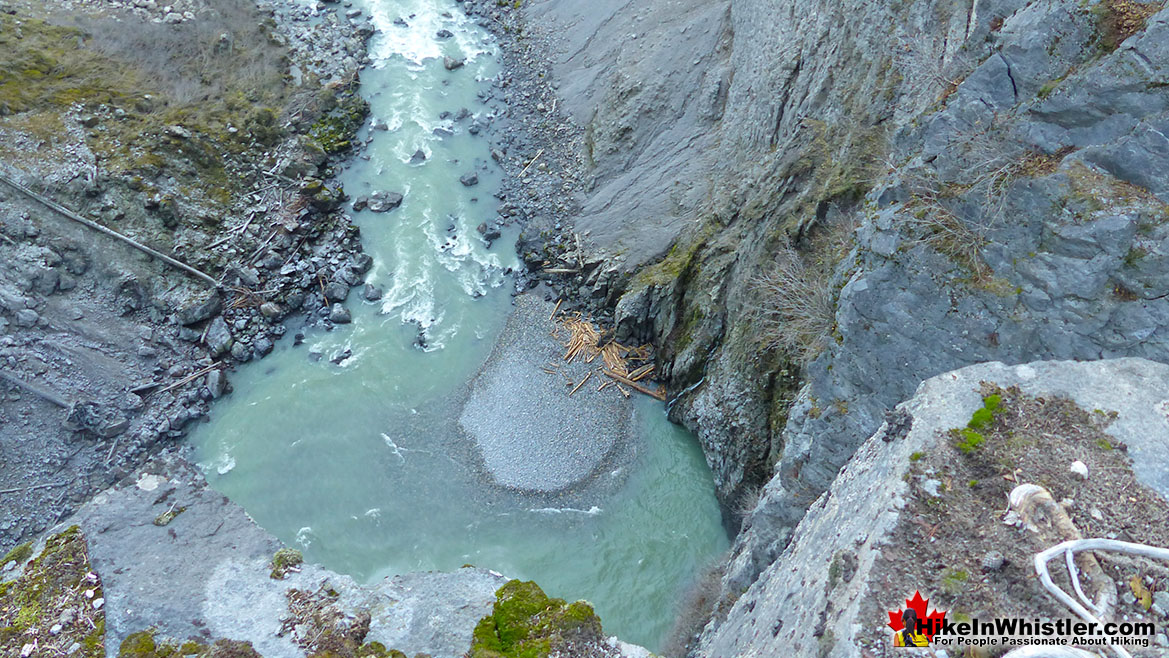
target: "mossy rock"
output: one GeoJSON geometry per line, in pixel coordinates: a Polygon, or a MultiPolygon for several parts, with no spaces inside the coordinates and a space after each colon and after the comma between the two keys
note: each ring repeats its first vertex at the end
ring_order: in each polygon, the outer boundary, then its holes
{"type": "Polygon", "coordinates": [[[158,638],[154,629],[148,629],[128,635],[119,647],[118,658],[179,658],[191,656],[198,658],[262,658],[250,642],[224,639],[217,640],[210,646],[191,641],[178,644],[158,638]]]}
{"type": "MultiPolygon", "coordinates": [[[[91,571],[85,539],[78,527],[74,526],[47,539],[43,551],[26,564],[18,579],[0,584],[0,656],[20,655],[23,646],[36,640],[47,655],[63,654],[75,641],[81,649],[72,655],[86,658],[104,656],[105,621],[103,610],[92,607],[92,601],[102,597],[101,581],[91,571]],[[44,631],[54,624],[68,607],[80,611],[80,619],[65,627],[55,636],[45,636],[44,631]]],[[[24,545],[9,553],[24,560],[32,554],[32,546],[24,545]]]]}
{"type": "Polygon", "coordinates": [[[309,129],[308,134],[313,144],[329,155],[341,153],[350,149],[369,112],[369,104],[354,92],[346,92],[329,111],[318,119],[309,129]]]}
{"type": "Polygon", "coordinates": [[[296,568],[304,562],[302,553],[298,550],[289,548],[282,548],[274,554],[271,565],[272,569],[270,575],[271,579],[282,580],[289,570],[296,568]]]}
{"type": "Polygon", "coordinates": [[[562,599],[548,597],[535,582],[511,580],[498,590],[492,614],[482,619],[474,630],[470,658],[543,658],[574,640],[595,641],[602,639],[601,621],[588,603],[581,601],[569,604],[562,599]]]}
{"type": "Polygon", "coordinates": [[[28,542],[15,547],[6,554],[0,561],[0,568],[14,561],[19,563],[23,562],[31,556],[32,552],[32,542],[28,542]]]}

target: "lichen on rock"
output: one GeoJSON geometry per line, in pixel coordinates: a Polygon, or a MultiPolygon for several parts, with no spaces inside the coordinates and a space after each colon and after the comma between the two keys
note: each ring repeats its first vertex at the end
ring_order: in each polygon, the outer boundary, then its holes
{"type": "MultiPolygon", "coordinates": [[[[39,655],[72,655],[90,658],[104,657],[105,617],[101,580],[91,569],[85,538],[77,526],[72,527],[49,537],[40,553],[28,563],[19,577],[14,580],[0,583],[0,656],[39,655]]],[[[14,553],[32,554],[31,546],[26,544],[14,549],[14,553]]]]}
{"type": "Polygon", "coordinates": [[[295,570],[304,562],[302,553],[298,550],[289,548],[282,548],[273,555],[271,566],[272,566],[270,577],[276,580],[282,580],[289,570],[295,570]]]}
{"type": "Polygon", "coordinates": [[[209,645],[191,641],[177,643],[158,637],[152,628],[129,635],[122,643],[117,658],[262,658],[249,642],[220,639],[209,645]]]}

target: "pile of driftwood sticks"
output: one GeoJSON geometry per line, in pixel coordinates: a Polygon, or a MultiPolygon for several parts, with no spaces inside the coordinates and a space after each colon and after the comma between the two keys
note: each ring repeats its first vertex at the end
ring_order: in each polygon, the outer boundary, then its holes
{"type": "MultiPolygon", "coordinates": [[[[559,313],[559,301],[550,318],[554,324],[552,335],[562,342],[566,350],[562,361],[570,363],[580,361],[591,364],[599,358],[601,362],[595,370],[590,370],[579,383],[575,383],[569,395],[574,394],[590,381],[594,373],[609,378],[597,387],[598,392],[611,387],[628,399],[631,389],[661,400],[666,400],[666,394],[660,387],[650,386],[647,380],[653,377],[655,368],[652,362],[652,347],[648,345],[637,347],[627,347],[613,340],[613,331],[601,331],[594,323],[579,312],[559,313]]],[[[557,364],[549,364],[543,371],[552,374],[558,372],[557,364]]]]}

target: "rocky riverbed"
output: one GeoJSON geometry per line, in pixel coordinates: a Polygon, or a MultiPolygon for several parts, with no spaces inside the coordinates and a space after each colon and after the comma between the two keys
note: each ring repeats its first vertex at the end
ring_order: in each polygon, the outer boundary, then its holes
{"type": "MultiPolygon", "coordinates": [[[[155,450],[180,440],[188,424],[208,414],[212,402],[230,389],[229,374],[234,365],[266,356],[280,337],[308,323],[328,326],[344,318],[341,304],[370,267],[354,226],[341,210],[344,195],[329,178],[365,115],[353,81],[371,31],[369,25],[295,3],[190,2],[165,9],[153,3],[71,3],[63,7],[12,1],[3,15],[10,58],[46,56],[68,71],[87,46],[94,51],[96,74],[121,64],[134,74],[100,81],[120,95],[85,101],[84,78],[76,83],[81,102],[61,104],[58,91],[30,83],[24,96],[6,98],[0,128],[5,136],[4,167],[7,182],[0,186],[0,333],[0,374],[5,375],[0,411],[0,545],[13,545],[36,534],[127,473],[155,450]],[[212,65],[227,69],[252,66],[251,78],[207,87],[204,115],[191,108],[186,91],[168,85],[168,79],[136,73],[137,42],[125,30],[140,29],[151,38],[213,38],[217,56],[212,65]],[[124,240],[106,236],[46,204],[43,199],[160,251],[203,273],[205,280],[164,264],[124,240]],[[257,85],[267,109],[233,105],[235,83],[257,85]],[[74,33],[92,35],[89,45],[46,50],[49,40],[74,33]],[[263,67],[290,56],[297,81],[263,67]],[[263,34],[263,47],[243,48],[253,29],[263,34]],[[225,22],[243,17],[251,22],[233,32],[225,22]]],[[[180,52],[164,63],[180,75],[189,63],[180,52]]]]}
{"type": "Polygon", "coordinates": [[[600,377],[589,383],[596,365],[579,360],[564,362],[566,331],[561,330],[561,341],[554,337],[556,304],[532,293],[515,297],[516,306],[492,353],[474,384],[458,421],[477,446],[488,474],[498,485],[521,490],[552,493],[583,484],[620,453],[627,453],[629,436],[632,426],[631,401],[612,388],[599,391],[600,377]]]}

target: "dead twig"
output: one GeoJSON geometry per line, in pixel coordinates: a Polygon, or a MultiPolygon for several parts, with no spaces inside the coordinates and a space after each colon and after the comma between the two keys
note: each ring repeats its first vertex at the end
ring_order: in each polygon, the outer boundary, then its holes
{"type": "Polygon", "coordinates": [[[9,494],[32,491],[47,488],[53,488],[67,485],[69,482],[56,482],[52,483],[46,483],[24,487],[20,487],[0,490],[0,495],[9,494]]]}
{"type": "Polygon", "coordinates": [[[592,370],[586,374],[586,375],[572,390],[569,394],[569,398],[570,397],[588,382],[592,375],[592,370]]]}
{"type": "Polygon", "coordinates": [[[213,363],[213,364],[205,367],[185,377],[177,382],[166,387],[158,391],[159,394],[165,393],[182,386],[199,377],[219,368],[222,364],[218,363],[213,363]]]}
{"type": "Polygon", "coordinates": [[[120,241],[169,265],[202,280],[215,288],[219,288],[219,283],[215,278],[180,261],[134,240],[122,234],[83,217],[22,185],[4,174],[0,174],[0,180],[19,192],[68,219],[81,224],[91,229],[120,241]]]}
{"type": "Polygon", "coordinates": [[[14,385],[38,396],[62,408],[69,408],[72,404],[67,400],[53,392],[26,381],[7,372],[0,370],[0,380],[4,380],[14,385]]]}
{"type": "Polygon", "coordinates": [[[250,264],[267,246],[275,237],[278,233],[280,229],[276,229],[244,262],[246,264],[250,264]]]}
{"type": "Polygon", "coordinates": [[[543,153],[545,149],[540,149],[537,153],[521,171],[517,177],[522,177],[528,170],[539,158],[543,153]]]}
{"type": "Polygon", "coordinates": [[[618,382],[661,401],[665,401],[666,397],[665,393],[658,389],[650,389],[639,384],[631,380],[624,376],[610,370],[606,368],[603,373],[618,382]]]}

